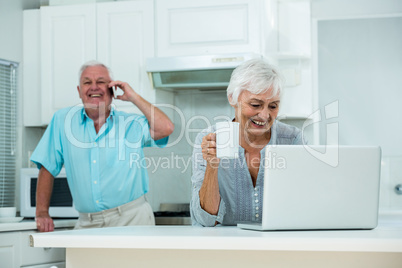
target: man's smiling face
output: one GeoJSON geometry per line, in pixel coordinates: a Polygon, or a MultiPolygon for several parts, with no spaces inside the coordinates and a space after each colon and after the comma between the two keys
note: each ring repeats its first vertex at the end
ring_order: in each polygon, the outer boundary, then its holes
{"type": "Polygon", "coordinates": [[[79,95],[83,103],[85,108],[98,108],[101,106],[105,107],[109,107],[112,102],[112,95],[108,87],[111,80],[108,70],[102,66],[90,66],[85,69],[82,74],[80,80],[80,86],[76,88],[78,89],[79,95]]]}

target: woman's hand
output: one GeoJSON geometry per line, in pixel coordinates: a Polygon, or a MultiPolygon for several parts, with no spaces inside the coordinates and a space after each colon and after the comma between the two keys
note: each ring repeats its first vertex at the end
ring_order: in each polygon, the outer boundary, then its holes
{"type": "Polygon", "coordinates": [[[217,158],[216,153],[216,134],[214,133],[210,133],[203,137],[201,145],[203,157],[212,168],[218,168],[220,160],[217,158]]]}
{"type": "Polygon", "coordinates": [[[220,198],[218,178],[218,170],[220,159],[216,155],[216,133],[210,133],[203,137],[201,144],[202,151],[203,157],[207,162],[207,166],[205,171],[203,183],[199,191],[200,203],[201,208],[207,212],[212,215],[217,215],[219,210],[220,198]]]}

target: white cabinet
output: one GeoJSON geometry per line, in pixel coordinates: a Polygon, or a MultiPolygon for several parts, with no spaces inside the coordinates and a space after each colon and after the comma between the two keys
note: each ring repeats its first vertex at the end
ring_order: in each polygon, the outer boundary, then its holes
{"type": "MultiPolygon", "coordinates": [[[[97,59],[111,68],[114,78],[123,81],[127,82],[132,86],[134,90],[151,103],[155,102],[155,91],[151,85],[145,70],[145,62],[146,58],[154,56],[154,14],[153,1],[144,0],[146,1],[136,1],[103,3],[97,5],[97,59]]],[[[118,100],[113,101],[120,110],[139,113],[139,110],[131,103],[118,100]]]]}
{"type": "Polygon", "coordinates": [[[34,233],[34,231],[15,231],[13,232],[0,232],[0,267],[15,268],[31,266],[43,264],[48,263],[61,263],[65,261],[65,248],[36,248],[30,247],[30,234],[34,233]]]}
{"type": "Polygon", "coordinates": [[[290,0],[280,0],[278,3],[278,52],[272,56],[279,68],[285,76],[286,82],[286,86],[283,93],[280,111],[280,117],[294,119],[305,119],[313,113],[315,100],[313,92],[312,77],[311,50],[311,21],[310,0],[304,0],[294,1],[290,0]]]}
{"type": "MultiPolygon", "coordinates": [[[[110,67],[113,73],[113,78],[127,82],[140,94],[151,103],[166,102],[167,93],[157,92],[152,88],[145,70],[145,59],[149,57],[162,57],[192,55],[254,52],[266,56],[276,64],[286,75],[288,83],[282,99],[281,115],[293,118],[305,118],[312,113],[315,106],[312,87],[310,2],[306,0],[198,0],[192,1],[180,0],[136,0],[103,3],[42,7],[39,11],[24,11],[24,126],[47,125],[56,110],[81,103],[77,92],[78,78],[78,70],[81,64],[88,60],[97,59],[110,67]]],[[[118,109],[137,113],[140,111],[130,103],[113,100],[118,109]]]]}
{"type": "Polygon", "coordinates": [[[278,2],[278,28],[279,50],[280,53],[294,55],[311,56],[311,5],[310,0],[289,1],[283,0],[278,2]]]}
{"type": "Polygon", "coordinates": [[[280,115],[284,117],[295,119],[304,119],[312,113],[313,101],[311,64],[310,60],[311,50],[311,32],[310,1],[306,0],[216,0],[193,1],[175,0],[156,0],[156,56],[161,57],[210,54],[239,53],[249,52],[258,53],[266,57],[281,69],[286,77],[287,84],[283,94],[280,115]]]}
{"type": "Polygon", "coordinates": [[[41,114],[41,93],[40,48],[40,10],[25,10],[23,13],[23,61],[22,65],[23,75],[23,120],[24,126],[38,126],[42,125],[41,114]]]}
{"type": "Polygon", "coordinates": [[[41,119],[43,124],[49,123],[54,112],[62,108],[75,105],[81,103],[77,90],[78,80],[78,71],[82,63],[96,58],[96,6],[93,4],[84,4],[86,5],[72,6],[42,7],[41,10],[41,98],[42,102],[41,109],[41,119]]]}
{"type": "Polygon", "coordinates": [[[18,233],[10,232],[6,232],[4,233],[0,233],[0,253],[1,267],[18,267],[19,261],[19,257],[18,253],[20,248],[19,240],[19,236],[18,233]]]}
{"type": "Polygon", "coordinates": [[[246,0],[211,0],[195,1],[173,0],[156,0],[156,20],[157,57],[172,56],[232,53],[242,53],[247,52],[264,53],[266,49],[275,48],[277,43],[277,38],[272,38],[274,29],[274,18],[270,15],[276,13],[275,8],[270,4],[276,1],[246,0]]]}
{"type": "MultiPolygon", "coordinates": [[[[79,83],[78,72],[81,65],[88,60],[99,60],[111,68],[114,79],[128,82],[136,91],[151,103],[155,102],[155,93],[150,84],[145,69],[145,58],[154,56],[154,8],[152,0],[139,0],[136,1],[42,7],[39,13],[24,12],[24,60],[32,58],[28,63],[28,67],[40,67],[40,88],[34,88],[35,94],[30,91],[28,79],[38,73],[36,68],[24,68],[24,94],[24,114],[24,126],[31,126],[47,125],[56,111],[62,108],[82,103],[76,90],[79,83]],[[40,33],[40,38],[33,38],[31,32],[36,32],[40,33]],[[38,22],[38,15],[41,27],[39,32],[34,22],[38,22]],[[30,49],[29,40],[34,42],[34,50],[30,49]],[[35,56],[40,52],[39,63],[35,61],[35,56]],[[37,95],[40,94],[40,104],[38,105],[37,95]],[[29,104],[40,109],[31,109],[29,104]]],[[[130,112],[140,112],[132,103],[113,100],[118,109],[130,112]]]]}

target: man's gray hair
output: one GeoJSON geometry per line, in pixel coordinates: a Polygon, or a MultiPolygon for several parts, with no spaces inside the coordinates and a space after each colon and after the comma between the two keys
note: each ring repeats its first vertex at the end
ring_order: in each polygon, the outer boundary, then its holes
{"type": "Polygon", "coordinates": [[[284,79],[281,73],[272,65],[262,58],[249,60],[238,66],[232,73],[229,85],[227,89],[227,94],[229,101],[231,105],[237,105],[239,96],[243,90],[247,90],[253,94],[257,94],[264,93],[270,89],[272,89],[272,97],[277,96],[277,95],[281,96],[284,79]]]}
{"type": "Polygon", "coordinates": [[[101,66],[107,69],[108,72],[111,79],[112,81],[113,79],[113,75],[111,71],[107,66],[100,62],[95,60],[90,60],[92,61],[88,61],[82,65],[79,71],[78,76],[78,85],[80,85],[80,82],[81,76],[85,69],[89,67],[97,66],[101,66]]]}

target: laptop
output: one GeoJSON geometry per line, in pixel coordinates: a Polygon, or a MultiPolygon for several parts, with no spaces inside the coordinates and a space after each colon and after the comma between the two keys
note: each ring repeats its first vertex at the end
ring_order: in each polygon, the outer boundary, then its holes
{"type": "Polygon", "coordinates": [[[264,189],[262,219],[262,223],[239,223],[237,226],[243,229],[258,230],[326,230],[349,229],[372,229],[376,227],[378,222],[378,217],[381,151],[380,147],[358,146],[321,146],[287,145],[275,145],[266,147],[264,162],[264,189]]]}

